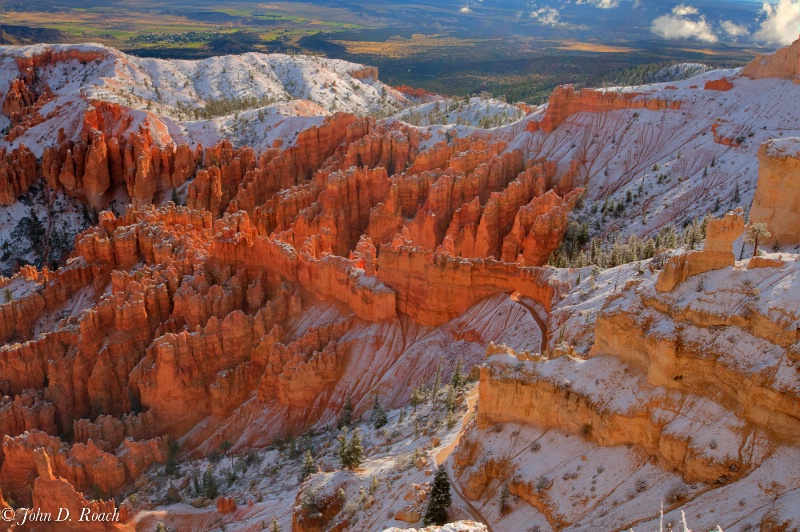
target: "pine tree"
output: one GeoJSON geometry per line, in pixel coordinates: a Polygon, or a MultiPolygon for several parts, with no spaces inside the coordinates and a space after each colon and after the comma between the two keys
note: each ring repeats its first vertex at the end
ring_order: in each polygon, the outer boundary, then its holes
{"type": "Polygon", "coordinates": [[[342,426],[342,431],[337,438],[339,445],[337,452],[338,455],[343,468],[347,468],[349,463],[348,429],[345,425],[343,428],[342,426]]]}
{"type": "Polygon", "coordinates": [[[270,532],[281,532],[281,529],[277,519],[275,518],[274,517],[272,523],[270,527],[270,532]]]}
{"type": "Polygon", "coordinates": [[[743,240],[747,243],[752,243],[754,246],[753,257],[756,257],[758,252],[759,241],[770,237],[771,235],[765,223],[753,223],[748,226],[745,236],[743,240]]]}
{"type": "Polygon", "coordinates": [[[211,469],[210,464],[203,475],[203,480],[202,484],[204,496],[209,499],[215,499],[219,494],[219,489],[211,469]]]}
{"type": "Polygon", "coordinates": [[[355,429],[349,443],[349,454],[350,468],[354,468],[360,466],[364,459],[364,450],[363,448],[360,429],[355,429]]]}
{"type": "Polygon", "coordinates": [[[441,359],[437,362],[437,366],[433,388],[432,393],[432,406],[435,410],[440,384],[441,386],[441,359]]]}
{"type": "Polygon", "coordinates": [[[424,523],[426,526],[435,525],[443,525],[447,523],[448,518],[447,513],[452,501],[450,490],[450,484],[449,477],[443,465],[440,465],[437,469],[430,495],[424,518],[424,523]]]}
{"type": "Polygon", "coordinates": [[[198,497],[201,495],[202,491],[197,475],[193,475],[192,479],[195,496],[198,497]]]}
{"type": "Polygon", "coordinates": [[[451,381],[451,385],[455,390],[460,392],[463,388],[465,383],[465,379],[463,373],[463,364],[460,358],[457,362],[456,367],[452,376],[451,381]]]}
{"type": "Polygon", "coordinates": [[[376,395],[372,410],[370,416],[370,420],[373,424],[375,429],[378,429],[384,426],[388,423],[388,419],[387,415],[385,411],[378,400],[378,396],[376,395]]]}
{"type": "Polygon", "coordinates": [[[410,398],[410,403],[414,410],[415,414],[417,410],[417,406],[424,402],[424,395],[419,387],[415,387],[412,391],[410,398]]]}
{"type": "Polygon", "coordinates": [[[300,478],[301,482],[305,480],[308,476],[313,474],[317,471],[317,467],[314,460],[310,450],[307,450],[301,467],[301,473],[300,478]]]}
{"type": "Polygon", "coordinates": [[[341,429],[345,427],[351,427],[352,423],[353,406],[350,398],[348,397],[346,401],[341,414],[337,423],[337,428],[341,429]]]}

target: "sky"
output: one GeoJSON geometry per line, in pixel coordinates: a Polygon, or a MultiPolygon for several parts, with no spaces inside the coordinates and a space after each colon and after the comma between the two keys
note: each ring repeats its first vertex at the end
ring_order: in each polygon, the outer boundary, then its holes
{"type": "MultiPolygon", "coordinates": [[[[752,42],[766,46],[784,46],[796,40],[800,31],[800,0],[768,0],[761,2],[748,0],[597,0],[528,0],[527,9],[530,20],[543,26],[566,27],[565,14],[569,9],[574,15],[574,6],[584,6],[601,10],[621,10],[621,14],[629,12],[630,19],[639,19],[649,26],[649,32],[654,37],[666,40],[688,40],[711,43],[724,42],[752,42]],[[751,7],[751,9],[731,9],[730,3],[751,7]]],[[[466,0],[465,8],[481,4],[483,0],[466,0]]],[[[591,20],[591,10],[579,16],[591,20]]]]}

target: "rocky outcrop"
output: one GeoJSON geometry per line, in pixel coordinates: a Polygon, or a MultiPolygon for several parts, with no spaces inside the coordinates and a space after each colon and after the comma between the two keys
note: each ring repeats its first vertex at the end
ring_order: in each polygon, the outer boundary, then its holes
{"type": "MultiPolygon", "coordinates": [[[[496,423],[515,422],[547,428],[557,428],[568,433],[585,436],[603,446],[633,444],[643,447],[648,454],[657,456],[663,467],[680,470],[689,482],[696,481],[714,482],[723,476],[727,479],[740,474],[758,463],[742,463],[739,456],[710,457],[702,449],[707,443],[698,441],[689,434],[673,431],[669,426],[670,420],[658,416],[661,408],[679,408],[680,402],[673,404],[674,398],[660,391],[634,387],[630,392],[620,379],[622,371],[603,376],[613,379],[618,394],[631,393],[639,394],[639,401],[626,410],[618,408],[602,393],[595,394],[582,384],[582,371],[591,371],[590,367],[578,368],[579,362],[566,357],[551,361],[519,361],[514,352],[507,348],[497,349],[490,347],[487,353],[493,353],[487,364],[482,366],[479,390],[481,400],[478,411],[478,428],[486,428],[496,423]],[[558,378],[550,374],[550,366],[558,366],[570,377],[558,378]]],[[[469,454],[466,450],[459,453],[456,465],[466,466],[469,454]]],[[[740,436],[741,444],[745,444],[745,438],[740,436]]],[[[592,383],[597,374],[591,377],[592,383]]]]}
{"type": "Polygon", "coordinates": [[[374,170],[358,169],[352,167],[348,171],[332,173],[324,183],[324,187],[313,204],[299,212],[292,229],[292,236],[297,248],[311,236],[321,234],[324,228],[333,253],[340,256],[345,256],[354,248],[360,237],[366,230],[369,223],[371,209],[386,198],[390,184],[386,171],[382,166],[374,170]]]}
{"type": "Polygon", "coordinates": [[[374,82],[374,81],[378,81],[378,68],[370,66],[364,66],[350,72],[350,74],[353,78],[361,80],[370,79],[374,82]]]}
{"type": "Polygon", "coordinates": [[[21,503],[29,504],[31,495],[27,485],[36,477],[42,478],[42,471],[38,466],[38,453],[45,453],[54,475],[61,478],[79,492],[94,490],[106,496],[118,494],[127,483],[133,481],[149,464],[166,461],[166,441],[160,438],[148,441],[136,442],[127,439],[114,453],[105,452],[91,440],[86,444],[79,443],[71,446],[62,443],[58,438],[35,430],[16,437],[5,436],[2,443],[3,461],[0,470],[0,483],[5,493],[21,503]]]}
{"type": "Polygon", "coordinates": [[[515,218],[514,226],[503,241],[502,254],[502,260],[509,262],[517,262],[533,266],[544,266],[548,261],[552,252],[556,250],[560,244],[567,229],[568,217],[583,189],[579,189],[569,193],[566,197],[562,198],[552,191],[548,191],[545,195],[534,198],[529,204],[519,209],[515,218]]]}
{"type": "Polygon", "coordinates": [[[39,430],[52,435],[56,435],[58,430],[55,421],[55,407],[51,403],[44,401],[34,389],[26,389],[23,393],[12,398],[6,395],[0,401],[0,434],[15,436],[31,430],[39,430]]]}
{"type": "Polygon", "coordinates": [[[62,529],[92,532],[96,531],[101,532],[117,529],[121,521],[119,512],[115,507],[114,500],[88,500],[68,481],[55,475],[52,470],[52,459],[43,448],[39,448],[34,451],[34,459],[37,470],[37,477],[33,484],[31,507],[50,514],[60,520],[57,526],[62,529]],[[93,516],[89,519],[81,520],[82,516],[93,516]]]}
{"type": "MultiPolygon", "coordinates": [[[[373,125],[370,119],[359,119],[354,116],[340,113],[327,118],[319,127],[302,130],[293,146],[272,158],[257,170],[246,175],[239,189],[230,192],[232,199],[226,210],[231,213],[240,210],[252,212],[256,206],[262,204],[278,191],[310,180],[327,158],[334,154],[337,148],[343,144],[349,145],[369,132],[373,125]]],[[[189,196],[189,206],[196,208],[208,208],[203,202],[204,196],[192,190],[190,185],[189,196]]]]}
{"type": "Polygon", "coordinates": [[[266,402],[275,401],[282,406],[303,409],[311,407],[327,386],[337,381],[348,345],[339,341],[351,324],[345,321],[329,326],[312,330],[298,340],[287,345],[276,343],[261,352],[266,370],[260,381],[258,395],[259,399],[266,402]]]}
{"type": "Polygon", "coordinates": [[[800,243],[800,230],[797,220],[800,215],[800,138],[773,139],[761,146],[758,153],[759,163],[759,175],[755,194],[750,212],[750,220],[754,223],[766,223],[771,236],[762,243],[766,246],[776,243],[791,246],[800,243]]]}
{"type": "Polygon", "coordinates": [[[203,147],[192,150],[186,144],[160,146],[154,141],[148,128],[144,127],[138,132],[132,132],[126,137],[113,136],[98,129],[94,129],[92,125],[114,129],[106,124],[104,119],[93,119],[88,113],[82,140],[77,142],[69,141],[45,149],[42,160],[42,172],[48,184],[55,189],[63,188],[68,192],[81,197],[92,207],[98,210],[106,206],[116,186],[124,186],[134,205],[148,205],[152,202],[156,194],[179,186],[194,174],[203,147]]]}
{"type": "Polygon", "coordinates": [[[549,310],[560,287],[549,280],[549,271],[542,269],[484,259],[467,259],[450,256],[446,253],[434,253],[413,247],[399,239],[391,245],[381,246],[378,258],[377,279],[396,292],[397,310],[423,325],[438,325],[458,316],[485,297],[502,292],[511,294],[515,291],[540,303],[549,310]]]}
{"type": "Polygon", "coordinates": [[[59,63],[70,61],[76,61],[84,63],[96,61],[101,61],[109,56],[105,51],[85,49],[71,47],[57,47],[45,46],[43,50],[21,55],[16,55],[14,58],[20,71],[27,82],[32,83],[35,79],[35,70],[45,66],[53,66],[59,63]]]}
{"type": "Polygon", "coordinates": [[[704,90],[727,91],[731,90],[734,86],[732,82],[727,78],[724,77],[719,79],[707,81],[704,85],[704,90]]]}
{"type": "Polygon", "coordinates": [[[798,58],[800,55],[800,40],[796,40],[790,46],[778,49],[774,52],[765,54],[759,54],[745,66],[741,73],[742,75],[753,79],[766,78],[778,78],[796,80],[800,72],[798,72],[798,58]]]}
{"type": "Polygon", "coordinates": [[[550,133],[570,116],[580,112],[599,113],[622,109],[648,109],[652,110],[679,109],[682,102],[658,98],[654,98],[642,93],[630,92],[605,91],[590,89],[584,89],[577,91],[570,85],[563,85],[556,88],[551,94],[547,108],[541,121],[531,120],[526,128],[530,131],[542,131],[546,133],[550,133]]]}
{"type": "Polygon", "coordinates": [[[26,191],[38,179],[36,158],[30,150],[23,144],[8,153],[4,148],[0,148],[0,205],[10,205],[16,202],[18,196],[26,191]]]}
{"type": "Polygon", "coordinates": [[[727,213],[723,218],[710,220],[707,225],[705,245],[703,251],[682,253],[672,256],[659,274],[655,288],[660,292],[669,292],[688,278],[708,271],[717,270],[734,265],[735,261],[733,250],[733,244],[744,232],[745,227],[743,212],[740,208],[735,211],[727,213]]]}

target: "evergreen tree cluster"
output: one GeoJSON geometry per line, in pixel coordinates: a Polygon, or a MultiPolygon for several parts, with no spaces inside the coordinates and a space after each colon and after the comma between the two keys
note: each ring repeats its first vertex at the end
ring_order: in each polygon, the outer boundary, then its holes
{"type": "Polygon", "coordinates": [[[348,439],[348,430],[345,426],[337,439],[339,444],[338,454],[343,468],[350,469],[360,466],[364,459],[364,451],[361,436],[361,431],[358,429],[353,430],[352,435],[348,439]]]}
{"type": "MultiPolygon", "coordinates": [[[[202,475],[202,494],[207,498],[212,500],[217,498],[219,494],[219,487],[214,476],[210,464],[202,475]]],[[[195,490],[199,487],[195,481],[195,490]]]]}
{"type": "MultiPolygon", "coordinates": [[[[435,102],[429,111],[425,112],[417,111],[412,111],[403,115],[402,120],[407,123],[417,126],[441,124],[472,125],[467,114],[474,114],[479,127],[486,129],[498,127],[515,122],[524,116],[524,112],[520,109],[515,107],[509,107],[500,112],[496,109],[491,110],[491,94],[480,94],[478,102],[471,102],[471,97],[460,98],[456,96],[444,102],[435,102]]],[[[500,102],[506,99],[501,97],[500,102]]]]}
{"type": "Polygon", "coordinates": [[[259,97],[249,96],[234,98],[229,98],[211,99],[207,100],[204,107],[197,107],[179,100],[175,106],[178,117],[184,119],[192,119],[196,120],[205,119],[212,119],[221,116],[229,115],[238,112],[268,106],[276,102],[274,98],[268,95],[264,95],[259,97]]]}
{"type": "Polygon", "coordinates": [[[611,268],[623,264],[650,259],[663,250],[686,246],[694,250],[705,238],[705,229],[711,215],[707,215],[703,220],[691,220],[680,233],[673,225],[664,226],[655,237],[643,239],[631,234],[626,240],[617,233],[606,239],[597,237],[588,239],[588,225],[575,222],[570,223],[561,246],[551,256],[549,265],[562,268],[580,268],[593,265],[603,268],[611,268]]]}

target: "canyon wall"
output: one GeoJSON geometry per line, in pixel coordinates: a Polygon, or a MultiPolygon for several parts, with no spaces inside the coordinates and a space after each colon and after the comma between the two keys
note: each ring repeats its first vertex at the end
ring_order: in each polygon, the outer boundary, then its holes
{"type": "Polygon", "coordinates": [[[767,247],[777,242],[781,246],[791,246],[800,244],[800,226],[797,222],[800,211],[800,139],[794,138],[772,140],[762,145],[758,152],[759,164],[759,172],[757,186],[750,213],[751,222],[766,224],[771,235],[762,244],[767,247]]]}

